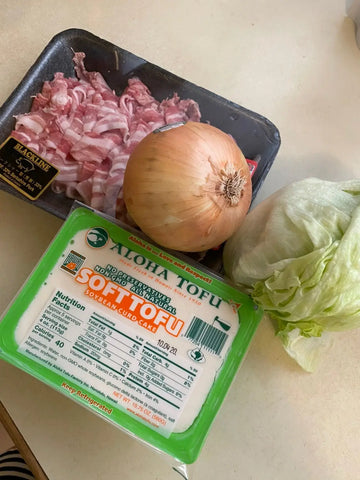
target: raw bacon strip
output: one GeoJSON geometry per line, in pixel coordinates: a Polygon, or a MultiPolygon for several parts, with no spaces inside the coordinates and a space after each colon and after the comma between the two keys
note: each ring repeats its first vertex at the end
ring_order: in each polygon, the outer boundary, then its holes
{"type": "Polygon", "coordinates": [[[160,109],[162,109],[164,113],[165,119],[167,124],[175,123],[183,121],[185,117],[186,118],[193,121],[200,121],[200,112],[197,104],[192,100],[180,100],[177,94],[175,94],[171,99],[167,99],[161,102],[160,109]]]}
{"type": "Polygon", "coordinates": [[[79,162],[92,161],[90,162],[94,163],[101,165],[102,162],[105,161],[109,152],[115,145],[112,139],[104,137],[94,134],[91,132],[81,136],[79,140],[73,145],[70,151],[70,154],[72,158],[79,162]]]}
{"type": "Polygon", "coordinates": [[[87,82],[92,85],[96,92],[100,93],[104,100],[107,99],[113,100],[117,105],[118,99],[114,91],[110,89],[102,75],[98,72],[88,72],[85,67],[84,62],[85,57],[85,53],[81,52],[76,52],[73,58],[74,66],[77,76],[81,80],[87,82]]]}
{"type": "Polygon", "coordinates": [[[136,77],[130,78],[124,92],[119,96],[109,87],[104,78],[99,72],[88,72],[84,64],[85,56],[84,52],[76,52],[73,58],[74,66],[77,78],[66,78],[62,72],[55,73],[53,80],[44,82],[42,90],[34,97],[30,113],[17,115],[13,136],[55,165],[60,171],[52,185],[53,191],[81,201],[110,215],[125,218],[125,206],[122,197],[122,189],[124,174],[129,156],[135,147],[147,134],[168,123],[191,120],[200,122],[200,112],[197,103],[192,100],[183,100],[175,93],[172,98],[158,102],[151,94],[149,88],[136,77]]]}
{"type": "Polygon", "coordinates": [[[105,189],[106,187],[107,171],[105,170],[97,169],[93,176],[92,188],[91,195],[90,206],[98,210],[102,210],[104,205],[104,199],[106,191],[105,189]]]}
{"type": "Polygon", "coordinates": [[[127,136],[128,132],[128,124],[126,116],[120,112],[112,112],[105,116],[104,116],[94,123],[92,130],[94,133],[99,134],[109,131],[115,130],[119,130],[123,138],[127,136]]]}
{"type": "Polygon", "coordinates": [[[22,126],[25,131],[31,132],[36,135],[40,135],[44,130],[46,126],[46,121],[44,117],[39,114],[34,114],[32,115],[28,114],[24,114],[17,117],[17,124],[18,128],[22,126]]]}

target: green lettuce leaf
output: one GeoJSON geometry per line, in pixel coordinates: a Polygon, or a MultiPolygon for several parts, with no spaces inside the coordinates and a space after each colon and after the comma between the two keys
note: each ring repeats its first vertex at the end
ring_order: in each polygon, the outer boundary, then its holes
{"type": "Polygon", "coordinates": [[[360,181],[332,182],[310,178],[286,186],[258,205],[249,213],[240,228],[227,242],[224,249],[224,266],[226,274],[239,286],[248,291],[256,302],[277,324],[277,332],[289,354],[304,367],[306,354],[315,358],[315,348],[322,349],[323,342],[318,340],[325,332],[333,332],[360,327],[360,181]],[[303,359],[300,363],[297,353],[300,349],[303,359]]]}
{"type": "Polygon", "coordinates": [[[327,332],[323,332],[321,336],[303,336],[298,328],[292,328],[292,329],[279,332],[279,335],[282,341],[284,348],[290,357],[294,359],[305,371],[311,373],[315,371],[319,364],[323,353],[329,350],[333,342],[332,335],[327,332]]]}

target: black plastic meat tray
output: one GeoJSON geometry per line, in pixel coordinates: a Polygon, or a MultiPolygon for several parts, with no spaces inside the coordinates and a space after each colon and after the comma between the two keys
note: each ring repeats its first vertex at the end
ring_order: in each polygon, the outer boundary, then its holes
{"type": "MultiPolygon", "coordinates": [[[[85,65],[88,71],[100,71],[110,86],[117,94],[121,94],[131,76],[137,76],[146,84],[155,98],[159,101],[171,96],[176,92],[182,98],[191,98],[198,102],[202,116],[201,121],[209,123],[232,135],[248,160],[258,158],[258,165],[252,178],[254,199],[272,164],[280,146],[280,135],[278,130],[268,119],[177,76],[85,30],[72,28],[64,31],[54,36],[28,71],[23,79],[0,109],[0,145],[10,135],[15,123],[15,115],[30,111],[32,96],[40,91],[45,80],[52,80],[55,72],[61,71],[67,76],[76,77],[72,58],[74,51],[81,51],[86,54],[85,65]]],[[[56,194],[49,188],[35,201],[28,200],[0,178],[0,188],[61,218],[66,218],[74,201],[61,194],[56,194]]]]}

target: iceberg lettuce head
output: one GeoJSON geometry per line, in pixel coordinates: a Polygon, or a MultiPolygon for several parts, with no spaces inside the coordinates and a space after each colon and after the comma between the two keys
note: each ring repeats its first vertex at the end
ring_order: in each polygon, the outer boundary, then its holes
{"type": "Polygon", "coordinates": [[[327,345],[329,337],[328,333],[360,327],[360,180],[332,182],[311,177],[284,187],[252,209],[238,230],[225,244],[223,260],[226,274],[236,285],[250,293],[255,302],[275,321],[278,333],[287,352],[307,371],[313,371],[316,367],[320,351],[327,345]]]}

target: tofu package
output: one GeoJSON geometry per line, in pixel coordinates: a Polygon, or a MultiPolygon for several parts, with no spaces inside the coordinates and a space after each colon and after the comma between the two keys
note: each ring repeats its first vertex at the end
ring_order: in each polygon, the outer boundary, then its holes
{"type": "Polygon", "coordinates": [[[0,325],[0,357],[62,393],[141,441],[183,463],[190,464],[196,460],[215,417],[253,337],[262,315],[250,298],[229,284],[220,276],[185,257],[173,255],[150,243],[135,231],[118,224],[90,209],[81,206],[72,211],[40,260],[33,272],[3,316],[0,325]]]}

